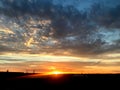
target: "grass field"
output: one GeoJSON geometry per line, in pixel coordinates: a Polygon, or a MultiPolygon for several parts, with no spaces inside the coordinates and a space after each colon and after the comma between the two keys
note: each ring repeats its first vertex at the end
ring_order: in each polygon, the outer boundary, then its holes
{"type": "Polygon", "coordinates": [[[72,90],[84,90],[88,88],[91,89],[95,89],[97,90],[99,87],[99,89],[103,87],[110,87],[114,85],[115,85],[115,88],[119,86],[120,80],[120,74],[68,74],[52,75],[44,75],[38,74],[22,73],[13,73],[1,72],[0,75],[1,78],[0,79],[1,84],[0,86],[4,89],[0,89],[1,90],[30,90],[28,89],[37,90],[72,90]]]}

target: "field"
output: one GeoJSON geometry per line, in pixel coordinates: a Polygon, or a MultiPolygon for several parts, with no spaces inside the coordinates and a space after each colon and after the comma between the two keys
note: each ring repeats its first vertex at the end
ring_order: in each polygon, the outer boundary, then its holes
{"type": "Polygon", "coordinates": [[[68,74],[52,75],[44,75],[38,74],[22,73],[13,73],[1,72],[0,75],[1,78],[0,79],[1,85],[0,83],[0,88],[4,88],[0,90],[30,90],[28,89],[37,90],[72,90],[80,90],[82,87],[82,90],[88,89],[97,89],[95,90],[105,87],[110,87],[114,85],[115,86],[114,88],[118,87],[120,82],[120,75],[118,74],[68,74]]]}

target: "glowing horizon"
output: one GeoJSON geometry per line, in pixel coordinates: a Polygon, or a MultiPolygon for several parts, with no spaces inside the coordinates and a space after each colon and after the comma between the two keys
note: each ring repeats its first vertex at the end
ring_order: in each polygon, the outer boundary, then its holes
{"type": "Polygon", "coordinates": [[[9,70],[11,72],[26,72],[33,73],[33,71],[34,69],[36,73],[45,73],[55,71],[59,70],[65,73],[80,73],[78,74],[85,73],[119,73],[120,66],[119,65],[120,61],[116,59],[117,60],[112,60],[96,59],[92,59],[76,57],[64,56],[43,55],[39,55],[21,54],[6,54],[8,55],[3,55],[1,58],[5,61],[1,61],[0,64],[0,71],[5,71],[9,70]],[[8,59],[7,57],[5,56],[8,56],[8,59]],[[5,59],[3,57],[6,57],[5,59]],[[11,60],[13,61],[8,61],[11,60]],[[33,60],[34,58],[34,62],[33,60]],[[6,62],[5,60],[6,59],[6,62]]]}

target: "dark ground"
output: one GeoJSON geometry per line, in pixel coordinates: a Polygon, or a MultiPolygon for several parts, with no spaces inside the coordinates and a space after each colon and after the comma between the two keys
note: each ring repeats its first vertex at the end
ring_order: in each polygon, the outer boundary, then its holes
{"type": "Polygon", "coordinates": [[[106,88],[113,88],[112,90],[119,90],[120,84],[120,74],[66,74],[58,76],[51,75],[38,77],[39,76],[35,77],[34,78],[34,74],[18,73],[1,72],[0,75],[0,90],[89,90],[87,89],[94,90],[92,89],[99,90],[104,90],[106,88]]]}

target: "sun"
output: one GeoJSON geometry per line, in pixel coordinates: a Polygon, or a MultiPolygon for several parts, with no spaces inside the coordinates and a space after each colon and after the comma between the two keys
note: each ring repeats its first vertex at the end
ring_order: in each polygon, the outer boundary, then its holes
{"type": "Polygon", "coordinates": [[[52,67],[49,67],[50,72],[46,73],[49,75],[56,75],[63,74],[63,72],[55,67],[54,66],[50,66],[52,67]]]}
{"type": "Polygon", "coordinates": [[[50,75],[56,75],[56,76],[64,73],[61,71],[56,70],[54,71],[48,72],[45,74],[50,75]]]}
{"type": "Polygon", "coordinates": [[[50,73],[56,75],[63,74],[61,71],[54,71],[50,73]]]}

